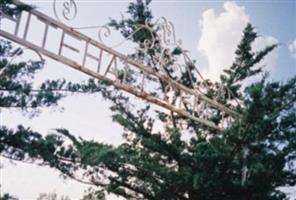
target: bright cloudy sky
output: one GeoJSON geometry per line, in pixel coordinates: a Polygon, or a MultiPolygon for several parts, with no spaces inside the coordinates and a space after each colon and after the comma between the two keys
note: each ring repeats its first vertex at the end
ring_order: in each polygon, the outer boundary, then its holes
{"type": "MultiPolygon", "coordinates": [[[[271,71],[271,79],[284,80],[296,73],[296,0],[266,1],[262,0],[238,1],[234,2],[212,0],[208,1],[188,0],[181,1],[155,0],[151,5],[155,17],[164,16],[175,24],[177,38],[183,39],[183,44],[191,53],[191,57],[197,60],[197,64],[204,76],[214,80],[218,78],[223,69],[230,66],[234,57],[234,51],[241,37],[241,32],[249,21],[254,25],[260,36],[254,43],[254,49],[258,50],[269,44],[280,43],[279,47],[266,58],[260,65],[266,65],[266,69],[271,71]]],[[[108,109],[109,103],[104,101],[98,96],[73,96],[62,101],[60,106],[64,108],[63,113],[56,109],[46,109],[37,117],[30,119],[15,110],[2,110],[1,123],[10,127],[14,127],[18,124],[23,124],[43,133],[47,133],[53,128],[65,127],[69,129],[72,133],[86,138],[114,144],[119,144],[121,140],[121,127],[111,121],[111,113],[108,109]]],[[[66,181],[61,179],[58,172],[47,168],[17,163],[13,164],[6,160],[2,159],[1,163],[4,167],[1,171],[1,190],[16,195],[21,199],[28,200],[35,199],[40,192],[50,192],[55,191],[60,194],[68,195],[73,200],[79,199],[86,187],[72,181],[66,181]]],[[[120,1],[80,0],[78,4],[78,15],[73,25],[77,26],[100,25],[107,23],[109,17],[120,18],[120,13],[126,10],[128,1],[120,1]]],[[[53,61],[47,59],[47,64],[44,70],[38,74],[37,80],[51,79],[65,77],[74,80],[83,80],[85,76],[53,61]]],[[[40,11],[52,16],[52,0],[26,1],[37,6],[40,11]]],[[[35,30],[31,37],[36,37],[39,30],[35,30]]],[[[88,31],[90,35],[96,36],[96,31],[88,31]]],[[[120,40],[116,36],[113,41],[120,40]]],[[[116,199],[114,196],[109,199],[116,199]]]]}

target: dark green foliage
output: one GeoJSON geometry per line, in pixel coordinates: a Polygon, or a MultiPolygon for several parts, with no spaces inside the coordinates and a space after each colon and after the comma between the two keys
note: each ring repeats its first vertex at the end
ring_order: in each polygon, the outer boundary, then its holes
{"type": "MultiPolygon", "coordinates": [[[[43,61],[15,62],[15,58],[23,53],[21,48],[13,49],[10,42],[0,39],[0,108],[7,109],[18,109],[31,116],[35,115],[39,112],[41,107],[55,106],[63,98],[72,94],[83,93],[92,93],[99,92],[104,96],[108,83],[98,81],[98,83],[92,79],[82,83],[74,83],[64,80],[66,79],[46,80],[38,86],[33,85],[35,74],[43,68],[43,61]]],[[[0,131],[0,150],[1,156],[12,160],[32,163],[36,161],[41,165],[48,165],[59,170],[66,175],[71,176],[71,174],[67,174],[69,169],[72,169],[70,164],[60,163],[56,153],[61,156],[69,157],[74,161],[76,157],[72,152],[72,147],[62,147],[64,140],[60,135],[55,134],[51,134],[44,137],[39,133],[33,131],[29,128],[25,128],[20,124],[16,130],[11,130],[1,124],[0,131]]],[[[16,6],[9,0],[1,0],[0,4],[1,14],[5,14],[14,17],[22,10],[32,9],[32,7],[26,6],[16,6]]],[[[16,199],[8,194],[1,194],[0,200],[16,199]]]]}
{"type": "Polygon", "coordinates": [[[0,2],[0,6],[1,12],[9,16],[13,16],[12,17],[20,13],[20,11],[25,10],[30,10],[34,8],[32,6],[28,6],[24,5],[18,6],[14,5],[12,0],[1,0],[0,2]]]}
{"type": "Polygon", "coordinates": [[[258,52],[252,52],[251,45],[255,40],[257,36],[256,32],[254,32],[254,27],[250,24],[248,24],[245,29],[243,33],[243,38],[238,46],[238,48],[235,52],[236,56],[235,60],[230,69],[224,70],[225,74],[221,75],[221,80],[225,85],[229,87],[236,96],[242,96],[238,93],[241,86],[241,82],[247,78],[255,75],[262,72],[262,67],[258,67],[254,69],[255,65],[259,63],[263,58],[275,48],[277,47],[277,43],[266,47],[262,50],[258,52]]]}
{"type": "Polygon", "coordinates": [[[44,106],[48,107],[49,106],[56,105],[61,98],[65,97],[70,94],[77,93],[90,93],[99,92],[101,89],[97,86],[98,84],[107,85],[101,82],[96,83],[93,79],[88,80],[88,82],[82,83],[75,83],[69,82],[64,79],[52,80],[48,80],[44,82],[37,88],[33,88],[33,82],[35,73],[43,68],[44,63],[39,61],[35,62],[34,61],[28,62],[22,62],[14,64],[14,63],[10,61],[14,59],[12,55],[15,50],[12,50],[11,44],[8,42],[0,39],[0,68],[1,72],[0,77],[0,107],[13,108],[11,107],[19,108],[23,110],[28,110],[28,108],[36,108],[44,106]]]}
{"type": "MultiPolygon", "coordinates": [[[[109,25],[120,31],[123,36],[127,38],[135,31],[139,29],[141,26],[151,22],[152,16],[151,11],[148,7],[149,3],[150,4],[151,0],[148,0],[145,2],[138,0],[137,3],[130,3],[126,12],[126,13],[130,14],[130,18],[126,19],[122,16],[122,20],[118,21],[112,18],[109,24],[109,25]]],[[[147,29],[143,29],[138,32],[137,32],[130,38],[128,38],[134,40],[132,41],[143,43],[146,38],[151,39],[152,35],[147,29]]]]}
{"type": "MultiPolygon", "coordinates": [[[[256,66],[276,45],[269,46],[261,51],[254,53],[250,47],[257,37],[253,27],[249,24],[244,30],[241,42],[238,46],[234,63],[221,77],[221,82],[231,90],[241,101],[241,106],[232,106],[243,116],[233,122],[232,126],[224,131],[214,131],[191,120],[179,116],[169,117],[167,113],[158,112],[157,116],[150,116],[150,105],[136,111],[124,94],[103,84],[97,84],[92,81],[85,84],[72,84],[60,80],[56,82],[46,82],[40,89],[47,92],[54,90],[78,91],[87,92],[101,92],[104,98],[108,99],[113,103],[110,109],[114,112],[113,120],[124,127],[124,142],[116,147],[94,141],[87,141],[82,138],[76,138],[65,129],[58,129],[52,134],[44,136],[20,125],[16,130],[10,130],[1,126],[0,135],[0,154],[11,159],[48,165],[59,170],[65,176],[96,187],[93,195],[103,199],[106,193],[112,193],[130,199],[181,200],[227,200],[231,199],[238,200],[284,200],[289,198],[277,188],[281,186],[295,186],[296,181],[296,116],[295,112],[296,92],[296,75],[285,83],[268,81],[265,75],[262,80],[241,90],[242,81],[262,72],[262,68],[256,66]],[[163,130],[159,131],[155,130],[155,121],[164,122],[163,130]],[[189,125],[185,127],[177,123],[182,120],[186,120],[189,125]],[[166,125],[170,121],[174,126],[166,125]]],[[[146,20],[154,27],[151,12],[148,7],[150,1],[144,2],[139,0],[128,7],[129,18],[118,21],[112,20],[110,25],[120,31],[126,37],[146,20]]],[[[165,47],[159,46],[151,51],[142,53],[137,52],[131,56],[141,59],[145,59],[149,66],[159,70],[153,63],[152,59],[155,52],[162,51],[165,47]]],[[[146,34],[145,30],[129,39],[141,46],[145,39],[150,39],[151,35],[146,34]]],[[[208,84],[211,88],[206,95],[212,98],[216,95],[218,84],[207,81],[198,84],[208,84]]],[[[171,77],[189,87],[193,87],[189,80],[189,74],[185,72],[180,77],[171,77]]],[[[180,55],[183,51],[177,47],[170,52],[175,56],[180,55]]],[[[221,117],[218,112],[215,121],[220,122],[221,117]]],[[[13,84],[21,84],[24,92],[24,82],[19,81],[13,84]]],[[[194,63],[190,63],[189,70],[194,70],[194,63]]],[[[218,100],[228,106],[230,102],[218,100]]],[[[41,101],[40,105],[46,105],[45,101],[41,101]]],[[[172,69],[169,63],[166,70],[172,69]]],[[[56,102],[51,98],[50,105],[56,102]]],[[[7,93],[14,94],[15,89],[7,93]]],[[[47,95],[43,95],[43,99],[47,99],[47,95]]]]}
{"type": "Polygon", "coordinates": [[[0,194],[0,200],[18,200],[18,199],[14,197],[9,195],[10,194],[5,193],[4,195],[0,194]]]}

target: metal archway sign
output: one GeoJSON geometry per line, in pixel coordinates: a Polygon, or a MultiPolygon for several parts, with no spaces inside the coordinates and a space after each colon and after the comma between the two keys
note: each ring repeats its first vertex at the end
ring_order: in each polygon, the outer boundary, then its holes
{"type": "MultiPolygon", "coordinates": [[[[34,9],[28,11],[24,11],[15,17],[8,16],[1,12],[1,20],[9,20],[14,26],[13,31],[5,30],[5,26],[0,28],[0,36],[33,50],[97,79],[107,81],[117,88],[129,93],[146,101],[154,104],[214,129],[220,130],[228,126],[233,119],[240,116],[238,113],[214,100],[209,98],[202,93],[197,86],[193,89],[187,87],[172,79],[162,70],[156,71],[152,68],[117,51],[113,48],[107,46],[101,41],[93,39],[78,31],[80,29],[67,26],[61,22],[55,7],[56,0],[54,3],[54,12],[57,19],[54,19],[34,9]],[[180,96],[176,97],[177,101],[169,102],[164,92],[163,97],[158,97],[145,90],[145,83],[149,82],[148,75],[167,83],[169,90],[179,91],[180,96]],[[128,69],[132,69],[142,76],[142,82],[140,86],[125,81],[119,80],[116,73],[119,68],[128,73],[128,69]],[[32,29],[32,18],[34,18],[44,25],[41,44],[28,40],[28,34],[30,29],[32,29]],[[48,41],[49,29],[53,29],[61,31],[61,36],[57,38],[58,42],[57,51],[50,50],[47,46],[48,41]],[[220,124],[216,124],[209,119],[216,112],[208,112],[209,109],[222,113],[227,117],[220,124]],[[82,60],[78,62],[64,53],[65,49],[82,56],[82,60]],[[67,37],[83,44],[84,48],[80,50],[67,42],[67,37]],[[90,60],[96,62],[96,66],[88,66],[87,61],[90,60]],[[95,49],[98,54],[90,53],[90,48],[95,49]],[[25,29],[21,31],[19,27],[24,22],[25,29]],[[186,109],[183,107],[186,103],[186,109]],[[22,15],[26,12],[26,16],[22,15]]],[[[159,27],[164,29],[163,35],[159,36],[165,44],[173,43],[179,45],[181,41],[176,41],[174,33],[173,25],[164,18],[160,18],[157,22],[159,23],[159,27]],[[171,40],[166,38],[167,35],[172,36],[171,40]]],[[[63,17],[68,20],[76,16],[77,12],[77,7],[74,0],[68,0],[62,5],[64,6],[63,17]],[[67,15],[72,11],[69,9],[74,9],[74,13],[71,18],[67,15]]],[[[158,56],[159,66],[166,64],[166,60],[162,59],[162,54],[158,56]]],[[[144,50],[154,47],[153,40],[146,44],[144,50]]],[[[184,58],[185,62],[191,62],[188,56],[184,52],[184,58]]],[[[19,5],[26,5],[17,0],[13,0],[14,4],[19,5]]],[[[101,26],[104,30],[110,31],[105,26],[101,26]]],[[[221,87],[221,94],[225,88],[221,87]]],[[[149,29],[148,24],[147,27],[139,27],[149,29]]]]}

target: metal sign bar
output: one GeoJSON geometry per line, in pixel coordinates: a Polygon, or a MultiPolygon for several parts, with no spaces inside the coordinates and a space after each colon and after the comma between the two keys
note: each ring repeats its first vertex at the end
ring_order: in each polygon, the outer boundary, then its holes
{"type": "MultiPolygon", "coordinates": [[[[75,30],[56,20],[32,8],[27,14],[24,31],[20,33],[19,28],[21,21],[24,17],[20,15],[15,18],[2,14],[2,18],[5,18],[16,24],[12,33],[1,27],[0,36],[8,39],[28,48],[30,48],[40,53],[97,79],[107,81],[116,87],[142,99],[189,118],[212,128],[221,130],[221,127],[208,120],[206,116],[202,118],[188,112],[180,102],[185,102],[184,99],[189,99],[187,105],[194,111],[202,108],[197,108],[195,105],[197,100],[203,102],[203,105],[216,109],[233,117],[239,116],[239,114],[228,108],[207,97],[198,91],[188,88],[165,75],[155,71],[153,68],[144,65],[136,61],[131,59],[127,56],[120,53],[75,30]],[[181,92],[183,94],[179,97],[179,104],[169,102],[166,98],[162,99],[151,94],[145,90],[143,84],[150,80],[146,79],[147,74],[163,81],[167,83],[173,89],[181,92]],[[116,75],[116,70],[118,70],[118,65],[119,61],[124,67],[124,71],[128,67],[137,70],[142,77],[142,85],[139,87],[121,80],[116,75]],[[40,22],[44,24],[44,30],[41,45],[35,43],[27,39],[29,30],[32,29],[32,17],[34,17],[40,22]],[[46,46],[50,28],[62,31],[61,37],[55,39],[59,40],[59,45],[57,53],[48,49],[47,44],[46,46]],[[74,53],[82,53],[83,57],[80,63],[63,53],[64,48],[74,53]],[[78,49],[72,46],[65,41],[65,39],[70,37],[72,39],[84,44],[84,49],[82,52],[78,49]],[[95,71],[86,65],[88,59],[94,60],[98,63],[95,71]],[[89,52],[89,47],[91,46],[96,49],[99,55],[94,55],[89,52]],[[105,63],[102,62],[103,59],[107,61],[107,66],[103,71],[102,67],[105,63]]],[[[13,2],[18,5],[22,5],[24,4],[18,1],[13,2]]]]}

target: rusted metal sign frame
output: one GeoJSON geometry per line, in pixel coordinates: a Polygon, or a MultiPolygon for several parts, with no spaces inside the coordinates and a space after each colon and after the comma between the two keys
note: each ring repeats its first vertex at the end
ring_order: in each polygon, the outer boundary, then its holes
{"type": "MultiPolygon", "coordinates": [[[[1,29],[0,32],[0,36],[4,37],[21,45],[39,52],[46,56],[58,61],[73,68],[97,79],[107,81],[116,87],[140,98],[157,105],[176,113],[182,115],[212,128],[220,130],[222,129],[209,120],[200,118],[195,116],[183,109],[178,108],[175,106],[140,89],[116,80],[112,80],[106,76],[108,68],[104,75],[103,75],[84,66],[87,57],[97,60],[101,64],[100,57],[102,56],[102,52],[106,52],[113,56],[109,64],[111,66],[113,61],[117,59],[123,61],[145,73],[156,77],[168,83],[175,89],[194,96],[206,102],[213,107],[234,117],[240,116],[239,114],[232,110],[222,105],[200,93],[199,92],[189,88],[166,76],[157,72],[153,69],[129,58],[129,57],[114,50],[81,33],[50,17],[36,10],[32,9],[28,13],[25,29],[22,37],[18,37],[18,32],[21,16],[12,19],[16,24],[15,29],[13,34],[1,29]],[[85,49],[83,59],[83,63],[81,65],[62,54],[63,46],[73,51],[77,51],[77,49],[68,44],[64,43],[64,38],[65,34],[85,42],[85,49]],[[30,23],[31,15],[35,16],[38,19],[45,24],[45,28],[43,38],[42,45],[40,46],[26,40],[30,23]],[[45,46],[49,26],[63,30],[59,51],[60,52],[55,53],[46,49],[45,46]],[[87,49],[89,44],[90,44],[100,49],[100,55],[99,57],[88,54],[87,49]]],[[[14,0],[15,5],[25,5],[19,1],[14,0]]]]}

